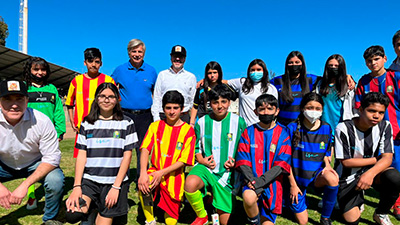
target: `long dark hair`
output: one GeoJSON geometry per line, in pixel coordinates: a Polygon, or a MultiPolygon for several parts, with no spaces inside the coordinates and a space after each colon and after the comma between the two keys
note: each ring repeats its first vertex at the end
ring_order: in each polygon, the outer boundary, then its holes
{"type": "Polygon", "coordinates": [[[106,89],[111,89],[116,97],[116,104],[114,108],[113,109],[113,120],[123,120],[123,112],[121,108],[120,103],[119,101],[120,97],[118,90],[118,88],[112,83],[101,83],[97,88],[95,94],[95,98],[91,106],[90,112],[84,119],[84,121],[86,121],[91,124],[94,124],[99,118],[100,112],[100,108],[98,102],[98,97],[101,92],[106,89]]]}
{"type": "Polygon", "coordinates": [[[333,80],[329,80],[328,71],[329,65],[328,65],[330,60],[335,59],[337,60],[339,64],[338,69],[339,72],[334,81],[335,83],[335,89],[336,87],[338,97],[342,97],[346,94],[348,90],[347,75],[346,66],[344,58],[342,56],[338,54],[334,54],[329,57],[326,62],[324,71],[323,76],[321,82],[320,91],[321,95],[325,96],[330,93],[329,92],[330,90],[329,85],[332,81],[333,80]]]}
{"type": "Polygon", "coordinates": [[[304,96],[303,97],[300,104],[300,108],[301,112],[298,117],[298,118],[293,122],[297,124],[297,128],[293,135],[292,142],[292,147],[295,148],[301,140],[301,137],[300,130],[303,119],[304,119],[303,110],[306,104],[311,101],[315,101],[319,102],[322,106],[323,108],[324,104],[323,100],[321,96],[321,95],[318,94],[314,92],[309,92],[311,93],[308,93],[304,96]]]}
{"type": "Polygon", "coordinates": [[[209,78],[208,77],[208,71],[211,70],[217,70],[218,74],[217,85],[220,84],[222,84],[222,80],[223,74],[222,69],[219,63],[215,61],[211,61],[206,65],[205,70],[204,82],[203,87],[204,93],[203,97],[204,101],[204,107],[207,108],[208,97],[208,93],[210,88],[211,82],[209,78]]]}
{"type": "Polygon", "coordinates": [[[246,94],[250,93],[253,90],[254,86],[254,82],[250,77],[250,71],[252,66],[257,65],[261,66],[263,69],[263,76],[261,80],[261,93],[265,93],[268,91],[269,77],[269,73],[267,69],[266,65],[263,60],[259,59],[253,59],[255,60],[251,61],[248,67],[247,72],[247,77],[242,87],[243,92],[246,94]]]}
{"type": "Polygon", "coordinates": [[[47,80],[50,75],[50,67],[47,61],[44,59],[40,57],[30,57],[26,63],[25,62],[23,73],[23,77],[28,87],[32,85],[31,70],[32,66],[34,65],[45,68],[46,71],[46,75],[43,80],[43,86],[48,85],[47,80]]]}
{"type": "Polygon", "coordinates": [[[283,83],[280,95],[282,97],[283,101],[293,103],[294,99],[292,95],[291,83],[288,65],[290,59],[294,57],[298,57],[302,63],[302,68],[300,72],[299,80],[302,90],[302,94],[303,96],[309,92],[310,92],[309,83],[306,72],[306,66],[305,62],[304,57],[301,52],[297,51],[294,51],[290,52],[286,59],[285,64],[285,72],[282,78],[283,83]]]}

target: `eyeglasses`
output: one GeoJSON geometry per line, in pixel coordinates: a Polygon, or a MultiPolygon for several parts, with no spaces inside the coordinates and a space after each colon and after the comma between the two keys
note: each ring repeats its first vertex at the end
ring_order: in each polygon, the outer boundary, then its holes
{"type": "Polygon", "coordinates": [[[104,99],[111,100],[115,100],[116,98],[116,96],[114,95],[107,96],[105,95],[98,95],[98,99],[101,100],[106,100],[104,99]]]}

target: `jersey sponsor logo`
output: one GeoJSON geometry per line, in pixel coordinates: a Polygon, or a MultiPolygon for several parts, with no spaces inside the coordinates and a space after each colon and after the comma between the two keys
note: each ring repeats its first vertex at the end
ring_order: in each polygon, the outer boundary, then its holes
{"type": "Polygon", "coordinates": [[[161,153],[162,157],[169,158],[173,156],[163,153],[161,153]]]}
{"type": "Polygon", "coordinates": [[[295,97],[299,95],[300,94],[292,94],[293,97],[295,97]]]}
{"type": "Polygon", "coordinates": [[[258,162],[260,164],[265,164],[266,162],[266,160],[259,159],[258,162]]]}
{"type": "Polygon", "coordinates": [[[204,135],[203,137],[207,139],[211,139],[213,137],[210,135],[204,135]]]}
{"type": "Polygon", "coordinates": [[[108,143],[111,141],[107,139],[99,139],[95,141],[97,142],[95,143],[100,144],[108,143]]]}
{"type": "Polygon", "coordinates": [[[320,144],[320,149],[325,149],[325,144],[326,143],[322,142],[320,144]]]}
{"type": "Polygon", "coordinates": [[[176,149],[176,150],[180,150],[178,151],[182,150],[183,144],[182,142],[177,142],[176,149]]]}
{"type": "Polygon", "coordinates": [[[228,133],[227,136],[227,141],[232,141],[233,137],[233,133],[228,133]]]}
{"type": "Polygon", "coordinates": [[[47,101],[47,98],[45,97],[39,97],[38,99],[37,97],[35,101],[37,102],[42,101],[44,102],[47,101]]]}
{"type": "Polygon", "coordinates": [[[113,136],[113,138],[120,138],[120,132],[118,131],[114,131],[113,136]]]}
{"type": "Polygon", "coordinates": [[[256,144],[251,144],[250,147],[253,148],[257,148],[259,146],[256,144]]]}
{"type": "Polygon", "coordinates": [[[306,155],[305,153],[306,158],[315,158],[319,156],[319,154],[306,153],[306,155]]]}
{"type": "Polygon", "coordinates": [[[276,149],[276,145],[275,144],[271,144],[270,148],[270,152],[271,152],[275,153],[276,149]]]}
{"type": "Polygon", "coordinates": [[[390,84],[387,88],[386,92],[388,93],[392,93],[393,91],[393,86],[391,85],[390,84]]]}
{"type": "Polygon", "coordinates": [[[297,147],[303,149],[304,149],[304,145],[300,143],[298,143],[297,147]]]}
{"type": "Polygon", "coordinates": [[[91,133],[89,134],[87,134],[87,138],[92,138],[93,136],[93,134],[91,133]]]}

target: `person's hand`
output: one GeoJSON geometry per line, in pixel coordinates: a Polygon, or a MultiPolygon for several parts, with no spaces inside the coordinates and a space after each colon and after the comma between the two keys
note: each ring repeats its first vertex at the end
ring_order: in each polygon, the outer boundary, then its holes
{"type": "Polygon", "coordinates": [[[11,193],[4,185],[0,183],[0,206],[6,208],[4,209],[8,209],[12,208],[10,206],[9,198],[10,200],[11,193]]]}
{"type": "Polygon", "coordinates": [[[202,162],[199,162],[202,164],[206,166],[211,169],[211,170],[215,168],[216,165],[214,160],[213,155],[209,155],[211,156],[205,157],[203,158],[202,162]]]}
{"type": "Polygon", "coordinates": [[[79,202],[79,199],[82,198],[82,191],[81,187],[77,187],[73,188],[73,191],[69,197],[66,201],[66,206],[68,213],[70,210],[73,214],[75,211],[79,211],[80,212],[81,210],[79,202]]]}
{"type": "Polygon", "coordinates": [[[339,180],[339,176],[335,170],[329,165],[327,166],[322,170],[321,174],[324,175],[326,173],[333,173],[339,180]]]}
{"type": "Polygon", "coordinates": [[[255,191],[255,187],[253,186],[253,182],[255,181],[249,181],[247,184],[247,186],[251,189],[255,191]]]}
{"type": "Polygon", "coordinates": [[[74,122],[72,121],[70,121],[71,126],[74,131],[78,133],[79,131],[78,127],[74,125],[74,122]]]}
{"type": "Polygon", "coordinates": [[[224,163],[224,166],[228,171],[235,166],[235,161],[232,157],[228,156],[228,160],[224,163]]]}
{"type": "Polygon", "coordinates": [[[196,88],[196,89],[201,88],[199,87],[203,86],[204,82],[204,79],[201,79],[198,83],[197,81],[196,88]]]}
{"type": "Polygon", "coordinates": [[[106,203],[105,201],[105,206],[109,209],[111,208],[117,203],[120,190],[113,188],[111,188],[108,193],[105,199],[106,203]]]}
{"type": "Polygon", "coordinates": [[[9,200],[10,204],[16,204],[20,205],[24,197],[27,195],[28,187],[24,187],[26,186],[23,184],[21,184],[12,192],[10,197],[9,200]]]}
{"type": "Polygon", "coordinates": [[[291,186],[290,189],[290,198],[293,205],[294,201],[297,205],[298,203],[298,194],[303,195],[303,194],[297,185],[295,186],[291,186]]]}
{"type": "Polygon", "coordinates": [[[158,170],[160,171],[155,171],[149,174],[149,176],[151,176],[154,178],[150,181],[150,185],[152,190],[158,186],[161,181],[162,178],[164,174],[163,174],[162,170],[158,170]]]}
{"type": "Polygon", "coordinates": [[[150,194],[151,190],[150,189],[150,181],[149,176],[146,172],[146,174],[141,174],[139,177],[138,183],[138,187],[139,191],[140,191],[144,194],[146,194],[144,195],[150,194]]]}
{"type": "Polygon", "coordinates": [[[374,177],[376,177],[368,172],[370,171],[368,171],[361,175],[360,179],[357,184],[356,189],[357,190],[366,190],[370,188],[373,183],[374,177]]]}
{"type": "Polygon", "coordinates": [[[347,75],[347,77],[348,89],[351,90],[355,89],[355,86],[356,84],[351,75],[347,75]]]}

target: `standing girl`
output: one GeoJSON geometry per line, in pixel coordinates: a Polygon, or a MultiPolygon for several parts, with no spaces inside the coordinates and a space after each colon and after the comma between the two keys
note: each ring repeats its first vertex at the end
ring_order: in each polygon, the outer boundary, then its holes
{"type": "MultiPolygon", "coordinates": [[[[48,79],[50,75],[50,66],[45,59],[38,57],[29,58],[24,67],[23,76],[28,88],[28,92],[29,98],[28,107],[38,110],[48,116],[53,123],[57,133],[58,141],[62,140],[63,136],[66,131],[65,114],[64,115],[63,105],[58,93],[57,88],[53,85],[48,83],[48,79]]],[[[28,200],[26,208],[30,210],[37,208],[37,201],[35,197],[35,188],[32,184],[28,190],[28,200]]]]}
{"type": "Polygon", "coordinates": [[[132,150],[137,144],[137,136],[132,119],[123,115],[119,101],[119,95],[117,87],[111,83],[102,83],[98,87],[95,93],[95,99],[91,107],[90,113],[84,119],[79,132],[76,146],[79,150],[76,162],[75,175],[75,180],[72,193],[66,202],[67,212],[66,217],[68,222],[75,223],[81,220],[85,217],[92,202],[96,204],[99,212],[96,220],[96,224],[112,224],[113,217],[124,215],[128,213],[128,195],[129,186],[127,174],[131,160],[132,150]]]}
{"type": "Polygon", "coordinates": [[[269,73],[267,69],[266,64],[260,59],[254,59],[249,65],[247,71],[247,78],[240,78],[229,80],[228,83],[233,89],[239,93],[239,115],[245,119],[247,126],[260,122],[255,112],[255,102],[256,98],[262,94],[270,94],[278,99],[278,93],[276,89],[269,81],[269,73]]]}
{"type": "Polygon", "coordinates": [[[292,123],[288,125],[289,132],[292,142],[292,159],[291,172],[289,176],[290,191],[286,196],[287,201],[291,210],[295,213],[296,218],[300,224],[307,224],[308,220],[306,197],[306,188],[310,185],[318,189],[323,188],[323,207],[320,222],[322,224],[331,224],[330,217],[335,204],[338,190],[338,183],[339,177],[335,170],[333,170],[330,164],[331,148],[331,135],[332,131],[329,125],[320,119],[323,111],[324,103],[321,96],[313,92],[305,95],[302,99],[299,107],[301,112],[298,118],[292,123]]]}

